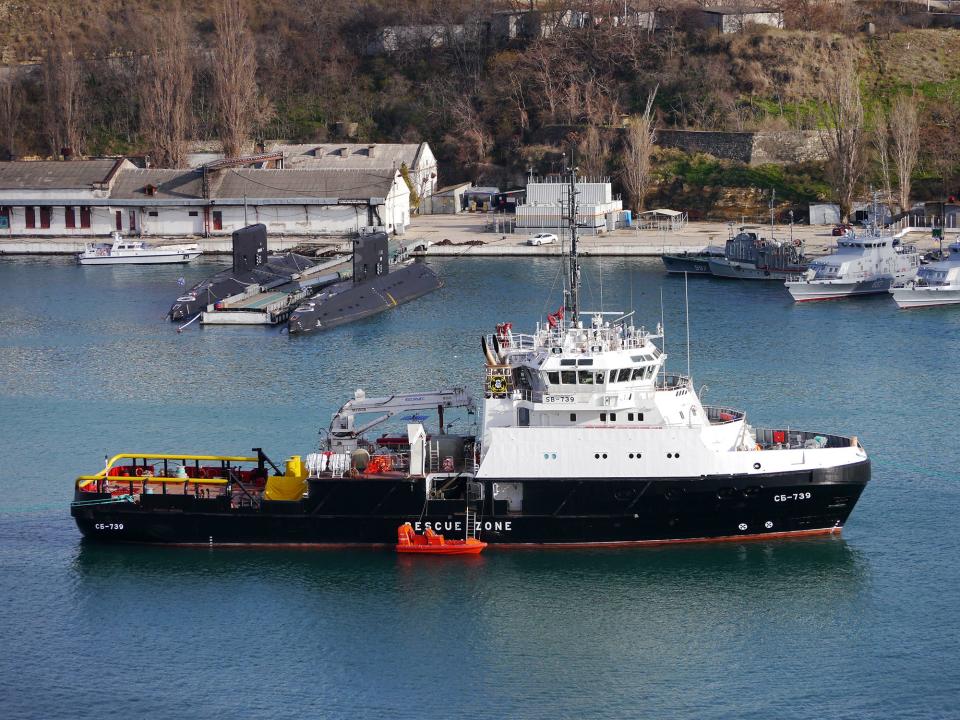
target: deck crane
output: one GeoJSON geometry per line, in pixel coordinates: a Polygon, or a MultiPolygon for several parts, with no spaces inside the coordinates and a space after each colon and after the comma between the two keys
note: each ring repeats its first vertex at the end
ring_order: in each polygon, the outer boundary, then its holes
{"type": "Polygon", "coordinates": [[[362,389],[357,390],[353,399],[345,403],[333,417],[329,429],[330,447],[335,452],[350,452],[358,446],[358,439],[365,432],[399,414],[419,410],[436,410],[439,417],[440,432],[444,429],[444,410],[450,408],[466,408],[469,414],[474,414],[476,409],[472,398],[463,387],[453,387],[439,390],[416,393],[390,395],[384,397],[368,398],[362,389]],[[376,413],[378,415],[359,426],[355,426],[355,416],[376,413]]]}

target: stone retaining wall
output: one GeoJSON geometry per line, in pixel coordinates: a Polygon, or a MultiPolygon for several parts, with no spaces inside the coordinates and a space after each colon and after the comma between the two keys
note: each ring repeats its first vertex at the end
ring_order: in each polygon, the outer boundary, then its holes
{"type": "Polygon", "coordinates": [[[820,136],[818,131],[789,131],[729,132],[661,129],[657,131],[657,146],[675,148],[691,153],[706,153],[722,159],[727,159],[752,165],[771,163],[776,164],[788,164],[826,159],[820,136]]]}

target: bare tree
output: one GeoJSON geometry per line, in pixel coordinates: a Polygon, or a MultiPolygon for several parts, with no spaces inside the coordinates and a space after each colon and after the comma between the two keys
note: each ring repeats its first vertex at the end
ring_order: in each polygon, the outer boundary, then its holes
{"type": "Polygon", "coordinates": [[[15,154],[15,137],[19,122],[22,100],[22,94],[17,74],[13,71],[0,80],[0,133],[0,158],[7,156],[12,158],[15,154]]]}
{"type": "Polygon", "coordinates": [[[609,153],[609,147],[606,141],[602,139],[596,126],[591,124],[587,127],[579,144],[578,152],[579,166],[583,174],[592,177],[603,176],[609,153]]]}
{"type": "Polygon", "coordinates": [[[891,181],[890,152],[890,132],[886,113],[882,106],[877,106],[871,141],[875,152],[883,191],[883,201],[892,211],[893,197],[891,181]]]}
{"type": "Polygon", "coordinates": [[[255,76],[256,70],[255,46],[252,36],[247,27],[247,15],[242,0],[220,0],[214,11],[214,20],[216,28],[212,57],[212,69],[215,111],[219,133],[225,155],[231,157],[242,155],[243,144],[249,137],[258,109],[258,94],[255,76]]]}
{"type": "Polygon", "coordinates": [[[176,1],[167,13],[154,19],[154,26],[146,34],[146,52],[138,69],[138,90],[140,105],[140,130],[150,150],[154,164],[161,167],[178,168],[185,166],[188,152],[188,136],[191,130],[191,99],[194,77],[194,64],[190,44],[190,33],[180,3],[176,1]]]}
{"type": "Polygon", "coordinates": [[[82,79],[81,65],[75,56],[72,42],[63,29],[59,18],[51,17],[48,22],[49,28],[49,37],[42,69],[43,103],[43,120],[44,132],[52,155],[56,156],[66,149],[72,158],[81,153],[83,140],[81,119],[82,79]]]}
{"type": "Polygon", "coordinates": [[[890,122],[893,155],[898,181],[898,200],[902,211],[910,210],[911,176],[917,163],[920,147],[920,127],[916,96],[900,96],[895,102],[891,111],[890,122]]]}
{"type": "Polygon", "coordinates": [[[847,222],[851,214],[853,202],[865,165],[865,134],[864,111],[859,90],[859,77],[853,61],[844,55],[833,64],[833,68],[823,79],[821,100],[821,122],[825,130],[820,136],[827,157],[826,170],[834,197],[840,208],[841,221],[847,222]]]}
{"type": "Polygon", "coordinates": [[[450,110],[456,135],[457,156],[460,163],[467,167],[475,167],[483,164],[488,161],[488,156],[493,144],[493,140],[469,97],[460,97],[451,104],[450,110]]]}
{"type": "Polygon", "coordinates": [[[653,107],[658,88],[655,87],[648,95],[645,109],[642,115],[631,118],[626,134],[623,156],[623,169],[622,173],[623,183],[636,211],[644,210],[644,205],[651,181],[651,155],[656,137],[653,107]]]}

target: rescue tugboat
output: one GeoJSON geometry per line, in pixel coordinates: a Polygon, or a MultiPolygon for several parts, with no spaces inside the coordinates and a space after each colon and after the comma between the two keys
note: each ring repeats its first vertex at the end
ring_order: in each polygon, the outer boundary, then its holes
{"type": "Polygon", "coordinates": [[[472,397],[461,387],[369,398],[360,389],[335,415],[317,453],[289,458],[281,471],[257,448],[252,456],[123,454],[110,459],[101,472],[77,478],[71,512],[84,536],[109,541],[188,544],[373,545],[396,548],[401,533],[412,547],[421,543],[416,534],[447,534],[497,545],[577,546],[737,540],[839,533],[870,478],[870,462],[857,437],[749,424],[743,410],[702,405],[690,377],[666,372],[666,356],[656,344],[663,332],[633,325],[630,314],[580,311],[576,223],[576,175],[571,172],[569,197],[571,240],[564,305],[528,334],[516,333],[508,322],[481,340],[484,357],[484,399],[478,430],[452,434],[446,413],[476,414],[472,397]],[[398,418],[406,422],[401,432],[368,439],[367,432],[398,418]],[[436,413],[434,425],[421,411],[436,413]]]}

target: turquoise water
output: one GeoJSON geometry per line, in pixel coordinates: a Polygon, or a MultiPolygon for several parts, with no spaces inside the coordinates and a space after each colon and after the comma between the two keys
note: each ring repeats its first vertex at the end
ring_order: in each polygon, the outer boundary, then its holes
{"type": "MultiPolygon", "coordinates": [[[[96,546],[82,542],[68,513],[74,475],[100,468],[104,455],[120,451],[242,453],[262,445],[274,459],[311,450],[332,412],[360,386],[370,394],[466,383],[476,394],[481,380],[480,334],[506,319],[522,330],[560,304],[557,260],[449,260],[434,262],[447,284],[441,291],[377,317],[318,336],[295,337],[262,328],[188,328],[180,335],[163,318],[183,276],[189,286],[218,267],[208,260],[183,268],[79,268],[67,260],[5,258],[0,267],[0,718],[93,717],[237,718],[368,717],[947,718],[960,716],[960,554],[956,361],[960,347],[960,313],[949,309],[903,312],[886,298],[795,306],[782,286],[690,278],[691,364],[697,386],[707,385],[706,402],[745,408],[752,422],[859,435],[874,461],[874,475],[841,538],[606,551],[491,551],[473,560],[407,558],[380,551],[203,550],[96,546]]],[[[648,260],[586,262],[585,307],[603,309],[636,309],[638,320],[652,327],[660,318],[662,289],[670,369],[686,371],[682,282],[648,260]]]]}

